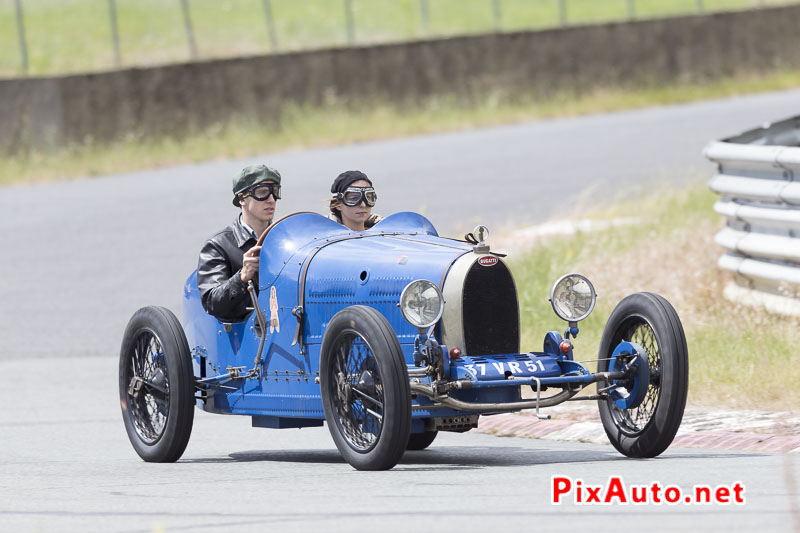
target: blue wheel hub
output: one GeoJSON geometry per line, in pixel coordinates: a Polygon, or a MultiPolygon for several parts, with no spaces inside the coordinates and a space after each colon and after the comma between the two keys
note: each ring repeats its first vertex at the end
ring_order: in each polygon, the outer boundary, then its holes
{"type": "Polygon", "coordinates": [[[638,344],[630,342],[621,342],[615,349],[609,362],[609,371],[625,370],[626,366],[630,367],[629,377],[613,381],[610,383],[617,386],[608,393],[618,409],[634,409],[642,403],[646,395],[649,383],[650,373],[647,355],[643,348],[638,344]]]}

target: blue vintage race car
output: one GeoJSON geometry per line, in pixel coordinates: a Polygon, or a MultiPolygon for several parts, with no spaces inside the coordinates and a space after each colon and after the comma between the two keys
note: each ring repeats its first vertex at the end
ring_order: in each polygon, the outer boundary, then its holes
{"type": "Polygon", "coordinates": [[[254,310],[244,322],[223,323],[203,311],[194,272],[184,286],[183,327],[168,309],[146,306],[133,315],[123,337],[119,370],[120,396],[125,427],[134,449],[145,461],[164,462],[180,459],[190,436],[195,405],[208,412],[251,416],[253,427],[296,428],[322,425],[325,419],[340,454],[356,469],[372,470],[393,468],[407,449],[420,450],[430,445],[439,431],[463,432],[478,426],[479,416],[551,406],[570,400],[596,399],[608,439],[622,453],[631,457],[654,457],[668,448],[681,422],[687,395],[688,355],[682,324],[672,306],[657,294],[637,293],[622,299],[610,316],[600,344],[597,373],[573,359],[573,340],[578,333],[578,325],[594,308],[595,291],[588,279],[574,273],[557,280],[550,296],[554,312],[568,323],[565,333],[546,332],[541,352],[521,352],[518,298],[514,278],[500,255],[491,252],[485,241],[486,229],[480,226],[463,241],[441,238],[428,220],[414,213],[393,214],[366,232],[354,232],[316,213],[295,213],[275,222],[261,237],[259,286],[250,288],[254,310]],[[597,382],[596,395],[576,397],[578,391],[597,382]],[[522,388],[532,391],[530,399],[522,399],[522,388]]]}

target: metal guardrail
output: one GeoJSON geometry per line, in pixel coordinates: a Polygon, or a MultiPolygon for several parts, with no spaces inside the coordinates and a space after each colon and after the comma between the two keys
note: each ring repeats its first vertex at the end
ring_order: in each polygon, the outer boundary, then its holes
{"type": "Polygon", "coordinates": [[[716,243],[728,250],[718,261],[719,268],[734,273],[734,281],[726,286],[724,293],[726,299],[747,305],[762,306],[771,312],[800,317],[800,115],[792,118],[764,126],[708,145],[704,152],[707,157],[718,164],[718,174],[712,178],[709,188],[723,197],[714,204],[715,211],[726,217],[727,225],[715,237],[716,243]]]}

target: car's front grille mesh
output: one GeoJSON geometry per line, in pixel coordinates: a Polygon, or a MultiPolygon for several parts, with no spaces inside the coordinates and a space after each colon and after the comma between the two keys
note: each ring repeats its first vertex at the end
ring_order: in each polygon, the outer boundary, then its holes
{"type": "Polygon", "coordinates": [[[503,262],[499,262],[492,266],[482,266],[475,262],[468,273],[464,283],[462,310],[466,353],[470,355],[484,355],[511,354],[519,352],[519,314],[516,290],[511,273],[503,262]]]}

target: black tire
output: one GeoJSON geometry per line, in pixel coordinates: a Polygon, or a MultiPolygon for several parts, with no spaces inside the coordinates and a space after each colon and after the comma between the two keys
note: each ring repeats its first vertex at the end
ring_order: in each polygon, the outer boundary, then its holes
{"type": "Polygon", "coordinates": [[[173,462],[179,459],[187,446],[192,430],[194,410],[194,381],[191,358],[185,334],[177,318],[167,309],[159,307],[145,307],[137,311],[128,323],[122,342],[119,367],[119,386],[121,409],[126,430],[130,441],[138,455],[147,462],[173,462]]]}
{"type": "Polygon", "coordinates": [[[409,435],[409,439],[406,448],[408,450],[424,450],[432,444],[438,434],[437,429],[432,431],[424,431],[423,433],[411,434],[409,435]]]}
{"type": "MultiPolygon", "coordinates": [[[[628,341],[641,345],[647,354],[650,371],[650,377],[647,392],[641,404],[631,409],[619,409],[610,398],[598,400],[600,414],[606,434],[614,447],[627,457],[646,458],[658,456],[671,444],[682,421],[688,390],[688,351],[683,327],[677,314],[669,302],[661,296],[650,293],[637,293],[624,298],[612,312],[604,330],[599,353],[601,358],[609,358],[619,342],[628,341]]],[[[607,371],[610,362],[602,359],[598,364],[598,371],[607,371]]],[[[598,387],[607,385],[599,382],[598,387]]]]}
{"type": "Polygon", "coordinates": [[[335,444],[346,461],[357,470],[386,470],[395,466],[404,453],[409,437],[411,421],[411,400],[406,362],[395,333],[385,318],[374,309],[363,306],[351,306],[336,313],[328,325],[322,342],[320,359],[321,393],[326,420],[335,444]]]}

